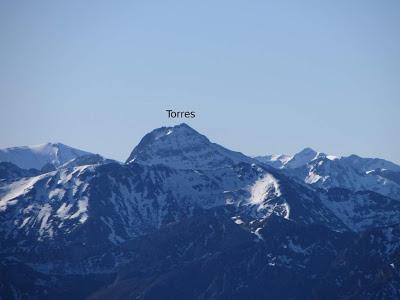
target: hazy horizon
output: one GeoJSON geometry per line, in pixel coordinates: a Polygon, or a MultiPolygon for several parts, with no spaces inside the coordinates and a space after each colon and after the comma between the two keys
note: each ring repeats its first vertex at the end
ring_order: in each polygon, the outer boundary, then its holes
{"type": "Polygon", "coordinates": [[[400,2],[388,0],[384,4],[373,1],[341,1],[329,3],[314,1],[284,1],[277,3],[262,1],[247,3],[232,1],[189,3],[183,1],[155,2],[123,1],[112,3],[105,1],[87,2],[73,1],[63,2],[45,1],[1,2],[0,8],[0,148],[57,142],[123,161],[146,133],[156,128],[184,122],[222,146],[248,155],[293,154],[306,147],[329,154],[343,156],[354,154],[365,157],[377,157],[400,163],[400,7],[400,2]],[[167,119],[166,109],[197,112],[194,119],[167,119]]]}

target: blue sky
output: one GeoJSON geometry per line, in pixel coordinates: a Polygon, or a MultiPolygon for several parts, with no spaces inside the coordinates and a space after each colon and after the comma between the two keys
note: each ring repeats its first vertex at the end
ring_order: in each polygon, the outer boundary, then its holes
{"type": "Polygon", "coordinates": [[[400,163],[400,1],[394,1],[160,1],[0,1],[0,147],[57,141],[123,161],[143,135],[154,128],[183,122],[167,119],[166,109],[196,111],[197,118],[186,122],[212,140],[225,146],[251,155],[271,153],[293,153],[307,146],[332,154],[343,155],[354,153],[364,156],[381,157],[400,163]]]}

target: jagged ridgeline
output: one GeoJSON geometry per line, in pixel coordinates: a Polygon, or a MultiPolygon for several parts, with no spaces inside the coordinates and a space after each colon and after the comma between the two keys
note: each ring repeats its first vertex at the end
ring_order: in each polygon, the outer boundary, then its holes
{"type": "Polygon", "coordinates": [[[253,158],[211,142],[208,138],[185,124],[172,127],[163,127],[146,134],[124,163],[108,159],[58,143],[29,147],[17,147],[0,150],[0,253],[1,257],[0,294],[3,299],[290,299],[400,299],[400,166],[382,159],[361,158],[357,156],[335,157],[307,148],[295,155],[270,155],[253,158]]]}

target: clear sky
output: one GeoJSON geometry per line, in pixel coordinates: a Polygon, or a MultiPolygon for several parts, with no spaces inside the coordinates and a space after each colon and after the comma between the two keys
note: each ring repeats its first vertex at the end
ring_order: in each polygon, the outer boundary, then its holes
{"type": "Polygon", "coordinates": [[[251,155],[274,153],[294,153],[307,146],[332,154],[343,155],[354,153],[364,156],[380,157],[400,162],[400,1],[338,0],[330,1],[106,1],[0,1],[0,147],[35,144],[51,141],[60,142],[124,161],[143,135],[154,128],[179,123],[183,120],[168,120],[165,109],[196,111],[197,118],[185,121],[212,140],[232,149],[251,155]]]}

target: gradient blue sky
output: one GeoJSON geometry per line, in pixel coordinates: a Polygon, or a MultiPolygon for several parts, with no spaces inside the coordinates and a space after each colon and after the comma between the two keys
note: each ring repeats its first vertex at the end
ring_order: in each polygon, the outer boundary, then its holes
{"type": "Polygon", "coordinates": [[[43,143],[49,141],[57,141],[124,161],[143,135],[154,128],[183,122],[167,119],[165,109],[196,110],[197,118],[186,122],[212,140],[225,146],[251,155],[271,153],[293,153],[307,146],[332,154],[343,155],[354,153],[364,156],[381,157],[400,163],[400,1],[341,1],[75,1],[0,1],[0,147],[43,143]]]}

